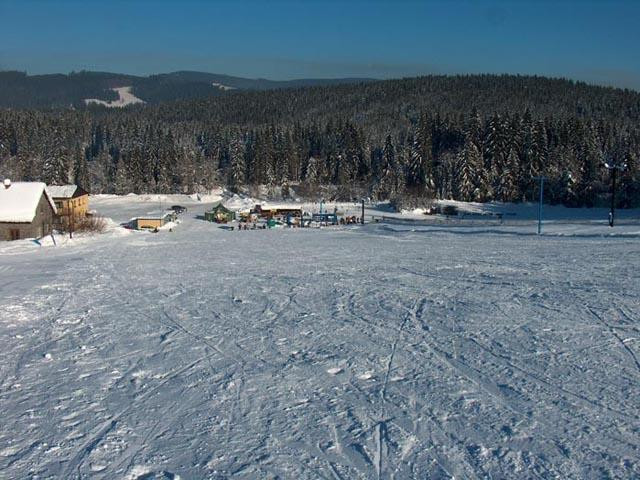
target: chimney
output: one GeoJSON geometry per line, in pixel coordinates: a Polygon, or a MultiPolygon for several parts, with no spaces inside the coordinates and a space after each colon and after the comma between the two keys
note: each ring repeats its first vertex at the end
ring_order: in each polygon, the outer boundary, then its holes
{"type": "Polygon", "coordinates": [[[7,178],[3,182],[5,189],[9,189],[11,185],[11,180],[7,178]]]}

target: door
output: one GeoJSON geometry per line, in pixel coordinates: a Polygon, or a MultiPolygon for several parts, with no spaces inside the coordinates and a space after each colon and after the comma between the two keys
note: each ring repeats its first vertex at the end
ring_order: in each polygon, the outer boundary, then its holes
{"type": "Polygon", "coordinates": [[[20,230],[18,229],[11,229],[9,230],[10,234],[10,239],[12,240],[16,240],[20,239],[20,230]]]}

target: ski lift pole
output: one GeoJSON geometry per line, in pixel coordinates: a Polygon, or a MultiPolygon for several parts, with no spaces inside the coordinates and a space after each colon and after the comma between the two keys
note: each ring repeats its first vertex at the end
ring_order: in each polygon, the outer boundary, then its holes
{"type": "Polygon", "coordinates": [[[542,224],[542,215],[543,197],[544,183],[545,177],[542,176],[533,178],[540,181],[539,190],[539,195],[538,216],[538,221],[537,234],[541,236],[542,224]]]}
{"type": "Polygon", "coordinates": [[[611,202],[609,218],[609,222],[610,228],[614,226],[615,201],[616,185],[616,177],[617,169],[611,169],[612,179],[612,185],[611,202]]]}
{"type": "Polygon", "coordinates": [[[609,226],[614,227],[615,202],[616,192],[616,179],[618,171],[623,172],[628,165],[624,162],[620,164],[612,162],[605,162],[603,166],[609,170],[611,174],[612,187],[611,190],[611,203],[609,217],[609,226]]]}

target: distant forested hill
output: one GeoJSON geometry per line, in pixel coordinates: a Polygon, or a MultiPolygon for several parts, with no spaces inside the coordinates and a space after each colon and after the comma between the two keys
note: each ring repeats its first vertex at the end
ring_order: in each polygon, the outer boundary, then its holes
{"type": "Polygon", "coordinates": [[[328,85],[342,83],[357,83],[371,81],[370,79],[347,78],[343,79],[307,79],[288,81],[274,81],[262,79],[250,79],[209,73],[184,71],[145,77],[101,72],[75,72],[67,75],[63,74],[37,75],[29,76],[22,72],[8,71],[0,72],[0,108],[85,108],[85,99],[116,100],[119,96],[111,88],[131,86],[134,95],[149,104],[215,96],[236,90],[262,90],[317,85],[328,85]]]}
{"type": "MultiPolygon", "coordinates": [[[[224,90],[224,94],[117,110],[98,108],[69,111],[5,110],[0,113],[0,174],[23,179],[41,179],[51,183],[74,181],[94,192],[191,192],[222,184],[238,190],[248,185],[297,186],[298,191],[314,192],[321,186],[331,185],[337,197],[348,198],[365,195],[407,204],[434,197],[479,201],[533,201],[537,194],[535,176],[547,176],[547,200],[573,205],[591,206],[604,203],[608,197],[609,175],[601,165],[604,159],[626,162],[628,169],[621,175],[619,206],[640,206],[640,92],[601,87],[559,79],[528,76],[473,75],[469,76],[433,76],[373,82],[256,91],[224,90]]],[[[182,72],[187,80],[196,81],[201,74],[182,72]]],[[[164,78],[167,88],[172,88],[174,78],[164,78]]],[[[228,79],[219,79],[222,85],[231,86],[228,79]]]]}
{"type": "Polygon", "coordinates": [[[96,98],[104,100],[114,100],[118,98],[117,94],[109,89],[120,86],[129,85],[134,80],[132,76],[97,72],[88,72],[72,73],[68,75],[58,74],[29,76],[22,72],[5,71],[0,73],[0,108],[66,108],[84,105],[83,100],[87,98],[96,98]]]}

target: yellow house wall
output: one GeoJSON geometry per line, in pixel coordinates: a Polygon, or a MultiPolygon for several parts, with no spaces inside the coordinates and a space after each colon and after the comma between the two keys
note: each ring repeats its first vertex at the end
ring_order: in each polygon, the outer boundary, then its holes
{"type": "Polygon", "coordinates": [[[88,211],[88,203],[89,195],[83,195],[79,197],[68,199],[53,199],[56,204],[59,216],[64,216],[85,217],[88,211]]]}
{"type": "Polygon", "coordinates": [[[147,228],[154,228],[163,226],[163,221],[160,219],[137,219],[137,227],[138,229],[147,228]]]}

